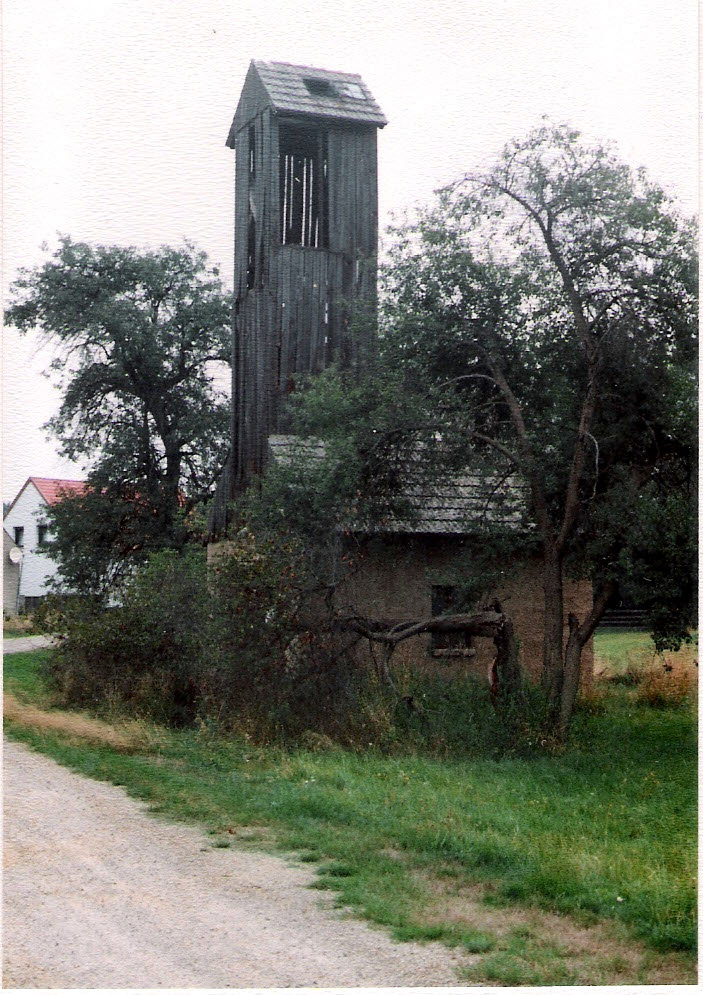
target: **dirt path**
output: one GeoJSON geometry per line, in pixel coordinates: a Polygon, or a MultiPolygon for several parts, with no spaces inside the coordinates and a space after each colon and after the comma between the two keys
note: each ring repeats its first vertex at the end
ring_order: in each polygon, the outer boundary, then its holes
{"type": "Polygon", "coordinates": [[[52,638],[42,635],[35,635],[33,636],[26,636],[4,639],[2,643],[2,649],[3,655],[32,650],[46,647],[52,645],[52,638]]]}
{"type": "Polygon", "coordinates": [[[385,934],[339,916],[319,894],[304,887],[313,879],[309,870],[267,855],[211,847],[199,829],[157,821],[119,788],[79,776],[16,743],[6,742],[4,752],[5,861],[3,934],[5,987],[104,988],[435,986],[460,984],[453,968],[461,962],[458,955],[439,945],[393,944],[385,934]]]}

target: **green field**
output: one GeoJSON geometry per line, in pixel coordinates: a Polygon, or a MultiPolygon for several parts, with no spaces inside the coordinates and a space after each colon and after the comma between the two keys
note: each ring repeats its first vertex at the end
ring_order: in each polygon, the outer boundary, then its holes
{"type": "MultiPolygon", "coordinates": [[[[165,817],[200,822],[211,834],[212,846],[247,845],[275,847],[317,867],[316,887],[334,892],[339,905],[389,928],[398,939],[437,939],[483,955],[465,979],[471,983],[554,984],[690,983],[694,979],[696,830],[696,732],[692,707],[650,708],[637,703],[633,689],[609,683],[599,698],[577,711],[570,748],[558,756],[444,759],[416,754],[359,753],[333,748],[320,752],[255,747],[246,741],[221,738],[211,730],[175,731],[145,725],[133,752],[121,752],[71,736],[70,721],[64,734],[19,721],[6,723],[8,733],[89,776],[120,784],[165,817]],[[565,914],[561,928],[548,917],[565,914]],[[640,950],[635,962],[623,951],[640,950]]],[[[6,657],[5,684],[21,700],[47,704],[37,669],[47,650],[6,657]]],[[[609,633],[597,649],[614,657],[620,636],[609,633]]],[[[629,633],[620,643],[620,658],[632,651],[629,633]]]]}
{"type": "MultiPolygon", "coordinates": [[[[641,631],[615,628],[599,630],[594,637],[594,646],[595,668],[597,672],[606,669],[620,674],[629,665],[644,665],[652,663],[656,656],[654,644],[648,633],[641,631]]],[[[697,655],[697,633],[694,642],[681,648],[677,654],[665,653],[665,657],[673,657],[681,663],[690,663],[697,655]]]]}

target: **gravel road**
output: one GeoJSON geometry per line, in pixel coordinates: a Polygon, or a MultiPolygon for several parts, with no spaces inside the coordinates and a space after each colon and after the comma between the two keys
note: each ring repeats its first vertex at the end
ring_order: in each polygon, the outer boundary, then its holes
{"type": "Polygon", "coordinates": [[[35,649],[43,648],[52,645],[52,638],[42,635],[35,635],[4,639],[2,645],[3,655],[20,652],[24,652],[35,649]]]}
{"type": "Polygon", "coordinates": [[[279,857],[231,849],[214,849],[198,828],[159,821],[117,787],[81,777],[14,742],[4,743],[4,988],[169,988],[457,986],[454,967],[462,962],[459,955],[437,944],[393,944],[386,935],[331,910],[329,897],[305,888],[313,878],[308,867],[292,866],[279,857]]]}

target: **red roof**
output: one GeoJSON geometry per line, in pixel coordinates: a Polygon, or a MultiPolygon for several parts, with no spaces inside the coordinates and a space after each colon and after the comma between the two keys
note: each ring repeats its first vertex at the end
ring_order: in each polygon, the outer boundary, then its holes
{"type": "Polygon", "coordinates": [[[71,497],[83,494],[86,489],[85,481],[50,478],[33,477],[28,478],[35,486],[48,505],[52,505],[56,503],[64,497],[71,497]]]}
{"type": "Polygon", "coordinates": [[[10,504],[3,516],[5,518],[29,484],[33,484],[41,496],[48,505],[53,505],[66,496],[75,496],[85,493],[87,486],[85,481],[48,478],[29,477],[10,504]]]}
{"type": "MultiPolygon", "coordinates": [[[[32,483],[46,503],[50,506],[55,504],[63,498],[84,495],[88,490],[88,486],[85,481],[53,478],[41,478],[32,476],[28,478],[9,506],[3,517],[7,515],[27,486],[32,483]]],[[[178,495],[178,503],[181,508],[185,505],[185,497],[179,490],[178,495]]],[[[137,491],[132,498],[135,502],[140,502],[141,496],[137,491]]]]}

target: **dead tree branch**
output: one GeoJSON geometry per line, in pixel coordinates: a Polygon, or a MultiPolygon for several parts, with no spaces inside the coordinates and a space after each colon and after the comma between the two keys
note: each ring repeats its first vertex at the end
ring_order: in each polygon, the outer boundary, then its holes
{"type": "Polygon", "coordinates": [[[421,619],[391,620],[376,619],[354,614],[339,616],[335,619],[335,625],[343,631],[353,632],[367,640],[381,685],[395,692],[390,672],[390,663],[394,652],[401,641],[425,633],[463,633],[467,635],[492,638],[496,647],[496,656],[492,671],[492,692],[495,702],[497,691],[505,692],[506,696],[513,697],[519,693],[521,676],[512,624],[496,602],[491,608],[473,613],[461,613],[435,616],[421,619]],[[375,649],[377,643],[382,651],[377,655],[375,649]]]}

